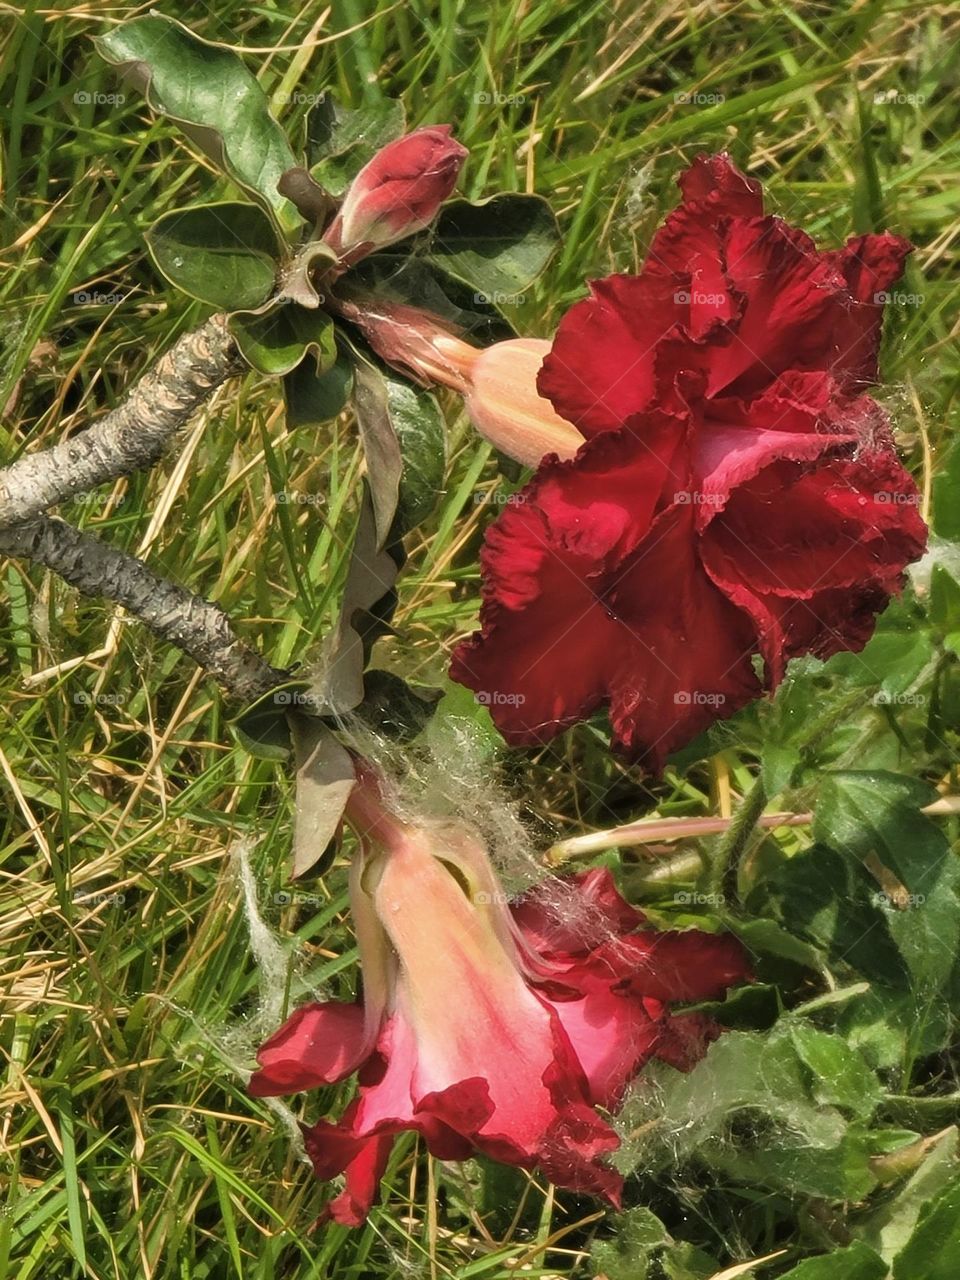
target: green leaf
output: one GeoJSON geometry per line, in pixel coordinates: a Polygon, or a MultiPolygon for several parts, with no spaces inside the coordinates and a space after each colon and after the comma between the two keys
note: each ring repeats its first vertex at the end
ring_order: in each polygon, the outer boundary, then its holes
{"type": "Polygon", "coordinates": [[[377,732],[388,739],[403,742],[410,741],[422,731],[432,718],[443,692],[439,689],[415,686],[393,673],[382,670],[368,670],[364,676],[364,699],[355,709],[355,714],[377,732]]]}
{"type": "Polygon", "coordinates": [[[482,346],[514,336],[514,331],[487,297],[418,256],[385,252],[371,255],[352,268],[339,287],[345,296],[360,304],[375,298],[419,307],[430,311],[476,345],[482,346]]]}
{"type": "Polygon", "coordinates": [[[942,634],[944,647],[960,657],[960,585],[948,571],[940,565],[935,564],[932,569],[929,600],[929,606],[931,619],[942,634]]]}
{"type": "Polygon", "coordinates": [[[946,458],[944,466],[934,477],[932,493],[933,500],[932,524],[934,532],[939,537],[955,541],[960,540],[960,441],[955,441],[946,458]]]}
{"type": "Polygon", "coordinates": [[[784,929],[826,952],[832,963],[844,965],[901,990],[909,986],[909,972],[878,903],[878,885],[860,863],[840,856],[824,845],[816,845],[774,868],[749,894],[748,905],[752,914],[770,918],[784,929]]]}
{"type": "Polygon", "coordinates": [[[369,486],[365,484],[359,519],[357,524],[337,628],[327,655],[324,669],[313,685],[314,691],[335,716],[357,708],[364,698],[364,673],[373,644],[377,638],[389,632],[389,621],[396,603],[395,581],[402,559],[402,548],[395,545],[387,549],[379,548],[376,521],[369,486]]]}
{"type": "Polygon", "coordinates": [[[286,421],[289,429],[307,426],[317,426],[332,420],[343,410],[352,393],[354,373],[352,360],[342,351],[330,367],[319,371],[315,362],[305,359],[282,378],[286,409],[286,421]]]}
{"type": "Polygon", "coordinates": [[[331,732],[319,720],[291,711],[289,720],[297,769],[293,851],[291,878],[296,880],[322,862],[337,834],[349,796],[356,784],[356,776],[351,755],[331,732]]]}
{"type": "Polygon", "coordinates": [[[848,1247],[835,1250],[823,1257],[806,1260],[782,1276],[782,1280],[884,1280],[888,1275],[888,1265],[871,1249],[859,1241],[848,1247]]]}
{"type": "Polygon", "coordinates": [[[419,524],[432,513],[442,490],[446,467],[446,428],[443,416],[435,398],[429,391],[419,389],[386,375],[386,387],[390,416],[399,442],[403,465],[397,505],[397,521],[404,533],[419,524]]]}
{"type": "Polygon", "coordinates": [[[359,171],[383,146],[401,136],[405,129],[405,116],[402,102],[389,99],[353,110],[340,106],[332,94],[326,91],[307,115],[307,153],[312,175],[327,191],[336,196],[342,195],[359,171]]]}
{"type": "Polygon", "coordinates": [[[367,479],[375,521],[377,551],[387,542],[397,509],[403,463],[400,444],[392,418],[385,379],[376,367],[361,357],[356,363],[353,401],[365,459],[367,479]]]}
{"type": "Polygon", "coordinates": [[[443,416],[433,395],[383,373],[363,358],[358,358],[355,370],[354,403],[364,451],[375,516],[379,545],[385,545],[390,537],[398,538],[426,518],[434,508],[443,483],[446,461],[446,431],[443,416]]]}
{"type": "Polygon", "coordinates": [[[894,1280],[955,1280],[960,1273],[960,1178],[954,1178],[922,1212],[918,1225],[907,1244],[895,1259],[893,1269],[894,1280]]]}
{"type": "Polygon", "coordinates": [[[873,771],[833,771],[825,773],[820,783],[813,829],[814,837],[847,856],[862,861],[873,855],[895,874],[913,896],[927,895],[948,852],[945,838],[935,823],[920,812],[920,808],[936,798],[936,792],[926,784],[909,776],[877,770],[873,771]]]}
{"type": "Polygon", "coordinates": [[[265,93],[236,52],[228,47],[202,40],[181,23],[155,12],[123,22],[96,38],[97,49],[107,61],[121,68],[144,93],[150,108],[179,122],[186,134],[238,183],[263,202],[285,233],[294,232],[303,222],[292,203],[279,194],[276,186],[282,174],[298,163],[281,128],[269,112],[265,93]]]}
{"type": "Polygon", "coordinates": [[[280,250],[275,231],[269,219],[257,206],[239,202],[224,202],[179,210],[163,215],[146,234],[147,245],[158,269],[175,287],[212,306],[230,311],[257,308],[267,301],[275,288],[278,266],[276,258],[280,250]]]}
{"type": "Polygon", "coordinates": [[[444,206],[429,239],[426,255],[428,260],[482,295],[476,301],[510,305],[524,301],[519,296],[540,274],[560,241],[556,218],[547,202],[536,196],[509,193],[494,196],[482,202],[454,201],[444,206]]]}
{"type": "Polygon", "coordinates": [[[649,1174],[693,1157],[711,1170],[744,1185],[824,1197],[862,1199],[877,1183],[869,1164],[875,1148],[867,1130],[847,1120],[838,1108],[819,1101],[812,1090],[816,1081],[797,1051],[789,1021],[766,1033],[730,1031],[719,1038],[690,1073],[681,1075],[658,1064],[646,1067],[644,1081],[625,1104],[621,1118],[623,1131],[640,1135],[625,1139],[622,1150],[611,1158],[620,1171],[630,1171],[639,1165],[649,1174]]]}
{"type": "Polygon", "coordinates": [[[332,319],[325,312],[309,310],[292,303],[281,303],[262,311],[236,312],[229,317],[229,325],[242,356],[255,369],[265,374],[285,375],[297,366],[309,350],[315,354],[315,362],[310,367],[319,375],[333,366],[337,357],[336,337],[332,319]]]}
{"type": "Polygon", "coordinates": [[[671,1236],[662,1222],[648,1208],[641,1207],[628,1210],[614,1219],[615,1234],[612,1240],[597,1240],[591,1248],[592,1273],[605,1275],[610,1280],[648,1280],[656,1257],[671,1241],[671,1236]]]}
{"type": "Polygon", "coordinates": [[[882,1095],[877,1078],[857,1051],[851,1048],[840,1038],[802,1023],[796,1023],[791,1030],[792,1040],[799,1056],[812,1073],[814,1080],[812,1088],[815,1099],[825,1105],[837,1106],[864,1120],[869,1119],[879,1103],[882,1095]]]}
{"type": "Polygon", "coordinates": [[[954,1125],[932,1142],[922,1163],[891,1199],[876,1210],[858,1230],[858,1234],[889,1263],[906,1245],[915,1227],[921,1212],[958,1172],[958,1129],[954,1125]]]}

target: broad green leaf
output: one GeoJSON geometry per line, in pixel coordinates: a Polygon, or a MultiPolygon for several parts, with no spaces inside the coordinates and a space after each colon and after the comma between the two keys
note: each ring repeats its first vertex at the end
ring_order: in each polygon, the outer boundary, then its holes
{"type": "Polygon", "coordinates": [[[940,565],[934,565],[932,569],[929,602],[931,619],[942,635],[944,647],[956,655],[960,656],[960,585],[948,571],[940,565]]]}
{"type": "Polygon", "coordinates": [[[782,1280],[884,1280],[888,1275],[888,1266],[872,1249],[859,1241],[848,1247],[835,1250],[822,1257],[805,1260],[782,1276],[782,1280]]]}
{"type": "Polygon", "coordinates": [[[371,498],[376,530],[376,545],[378,550],[384,546],[390,534],[397,508],[403,462],[399,440],[393,421],[384,377],[374,365],[361,358],[356,362],[353,400],[366,466],[367,481],[371,498]]]}
{"type": "Polygon", "coordinates": [[[366,461],[379,543],[384,546],[389,537],[400,537],[429,515],[436,503],[444,478],[446,458],[446,433],[444,419],[433,395],[383,373],[360,357],[355,368],[354,403],[366,461]]]}
{"type": "Polygon", "coordinates": [[[899,1189],[894,1197],[875,1210],[866,1223],[859,1227],[857,1233],[889,1263],[907,1244],[922,1210],[958,1173],[958,1129],[952,1126],[935,1140],[927,1140],[930,1144],[922,1163],[899,1189]]]}
{"type": "Polygon", "coordinates": [[[812,1091],[816,1100],[826,1105],[837,1106],[864,1120],[868,1120],[881,1099],[881,1092],[877,1078],[860,1055],[840,1038],[802,1023],[795,1023],[791,1029],[793,1043],[800,1058],[813,1075],[812,1091]]]}
{"type": "Polygon", "coordinates": [[[446,428],[443,416],[434,396],[428,391],[415,388],[388,375],[386,379],[387,396],[392,423],[400,444],[403,466],[398,498],[397,521],[403,532],[410,530],[427,518],[435,507],[442,490],[446,466],[446,428]]]}
{"type": "Polygon", "coordinates": [[[305,359],[282,378],[288,428],[315,426],[331,421],[343,410],[351,395],[353,386],[353,362],[342,351],[331,366],[319,372],[314,361],[305,359]]]}
{"type": "Polygon", "coordinates": [[[326,91],[307,115],[307,154],[313,177],[332,195],[341,196],[361,168],[385,145],[403,134],[406,125],[402,102],[388,99],[372,105],[353,109],[341,107],[332,94],[326,91]]]}
{"type": "Polygon", "coordinates": [[[610,1280],[648,1280],[657,1257],[663,1248],[671,1243],[671,1236],[662,1222],[646,1207],[631,1208],[613,1220],[614,1234],[612,1239],[595,1241],[591,1250],[592,1272],[604,1275],[610,1280]]]}
{"type": "Polygon", "coordinates": [[[953,1179],[921,1213],[918,1224],[908,1242],[895,1259],[893,1269],[894,1280],[955,1280],[960,1273],[960,1177],[953,1179]]]}
{"type": "Polygon", "coordinates": [[[237,53],[226,46],[202,40],[182,24],[157,12],[124,21],[96,38],[97,49],[106,60],[122,69],[144,93],[151,109],[180,123],[185,133],[237,182],[264,202],[286,234],[294,232],[303,222],[292,203],[278,193],[277,183],[284,172],[298,163],[281,128],[269,112],[266,95],[237,53]]]}
{"type": "Polygon", "coordinates": [[[296,764],[296,794],[295,805],[292,880],[302,876],[323,860],[336,836],[348,798],[356,783],[356,778],[352,758],[336,737],[318,720],[291,711],[289,720],[296,764]]]}
{"type": "Polygon", "coordinates": [[[394,673],[382,670],[368,670],[364,677],[364,699],[354,710],[357,716],[384,737],[397,741],[409,741],[418,735],[431,720],[443,692],[439,689],[413,685],[394,673]]]}
{"type": "Polygon", "coordinates": [[[296,367],[309,351],[316,357],[311,366],[319,375],[332,367],[337,357],[335,330],[332,319],[324,312],[308,310],[293,303],[282,303],[259,312],[249,311],[235,313],[230,316],[229,325],[242,356],[255,369],[265,374],[284,375],[296,367]]]}
{"type": "Polygon", "coordinates": [[[539,275],[557,246],[559,237],[555,216],[547,202],[536,196],[509,193],[494,196],[482,202],[454,201],[445,205],[429,237],[426,255],[429,261],[478,292],[478,300],[497,306],[514,305],[524,300],[519,296],[539,275]]]}
{"type": "Polygon", "coordinates": [[[934,531],[939,537],[955,541],[960,540],[960,441],[955,440],[942,466],[935,475],[933,483],[932,523],[934,531]]]}
{"type": "Polygon", "coordinates": [[[364,700],[364,673],[372,647],[377,638],[389,632],[389,621],[396,603],[395,581],[402,561],[402,547],[396,544],[384,550],[378,544],[376,521],[369,486],[365,485],[337,627],[325,657],[324,669],[313,683],[313,690],[334,716],[353,710],[364,700]]]}
{"type": "Polygon", "coordinates": [[[909,987],[909,972],[878,903],[878,884],[859,862],[843,858],[824,845],[816,845],[774,868],[747,896],[751,914],[766,917],[791,934],[826,952],[832,964],[840,964],[901,990],[909,987]]]}
{"type": "Polygon", "coordinates": [[[212,306],[231,311],[257,308],[267,301],[275,287],[280,249],[274,229],[268,217],[255,205],[237,202],[224,202],[179,210],[163,215],[146,234],[147,245],[158,269],[175,287],[212,306]]]}
{"type": "Polygon", "coordinates": [[[946,841],[936,824],[920,812],[921,807],[936,799],[936,793],[926,784],[909,776],[881,771],[832,771],[824,775],[819,785],[813,835],[839,852],[862,861],[873,855],[894,873],[915,899],[929,893],[947,852],[946,841]]]}
{"type": "Polygon", "coordinates": [[[288,715],[297,704],[301,691],[305,687],[303,681],[292,681],[272,689],[238,715],[230,726],[241,746],[251,754],[259,758],[277,761],[286,760],[291,754],[292,746],[288,715]]]}
{"type": "Polygon", "coordinates": [[[869,1164],[875,1148],[867,1131],[815,1097],[811,1073],[794,1045],[789,1022],[765,1033],[730,1031],[719,1038],[690,1073],[681,1075],[657,1065],[647,1066],[645,1079],[626,1103],[621,1117],[623,1131],[639,1134],[611,1158],[623,1172],[640,1166],[648,1173],[690,1158],[753,1189],[776,1188],[791,1194],[860,1199],[877,1184],[869,1164]]]}
{"type": "Polygon", "coordinates": [[[430,311],[476,345],[482,346],[514,336],[514,331],[494,305],[482,294],[417,255],[402,255],[387,251],[362,260],[344,278],[340,287],[345,295],[360,304],[373,297],[419,307],[430,311]]]}

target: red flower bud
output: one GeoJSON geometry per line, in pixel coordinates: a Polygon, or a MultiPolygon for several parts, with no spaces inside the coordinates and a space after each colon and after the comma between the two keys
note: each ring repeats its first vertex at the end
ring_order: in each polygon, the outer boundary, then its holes
{"type": "Polygon", "coordinates": [[[424,127],[394,141],[380,150],[357,175],[347,192],[339,213],[323,238],[340,254],[355,261],[366,252],[385,247],[430,225],[443,201],[451,194],[468,151],[450,136],[451,125],[424,127]]]}

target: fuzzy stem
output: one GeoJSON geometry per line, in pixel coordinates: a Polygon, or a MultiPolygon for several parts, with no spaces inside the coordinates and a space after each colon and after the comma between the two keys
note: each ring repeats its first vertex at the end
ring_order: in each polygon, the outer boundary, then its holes
{"type": "Polygon", "coordinates": [[[217,680],[230,696],[242,703],[253,702],[287,679],[287,673],[272,666],[237,637],[226,614],[216,605],[158,576],[137,558],[109,546],[57,518],[43,516],[0,532],[0,553],[36,561],[50,569],[86,596],[107,598],[123,606],[162,639],[174,644],[217,680]]]}
{"type": "Polygon", "coordinates": [[[762,777],[758,776],[750,789],[743,798],[723,838],[719,843],[711,862],[708,880],[708,891],[720,896],[729,888],[735,889],[735,881],[741,856],[760,819],[767,801],[767,796],[762,777]],[[731,877],[734,883],[730,884],[731,877]]]}
{"type": "Polygon", "coordinates": [[[49,507],[121,476],[151,466],[162,456],[172,438],[228,377],[243,368],[223,314],[216,314],[198,329],[183,336],[140,380],[121,405],[86,430],[37,453],[27,455],[0,472],[0,529],[31,520],[49,507]]]}

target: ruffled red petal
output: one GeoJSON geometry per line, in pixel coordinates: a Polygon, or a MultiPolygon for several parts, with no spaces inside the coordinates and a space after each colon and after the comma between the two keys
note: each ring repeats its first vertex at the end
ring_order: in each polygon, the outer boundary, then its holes
{"type": "Polygon", "coordinates": [[[656,390],[654,356],[658,341],[688,314],[688,305],[678,294],[676,282],[656,275],[616,275],[591,283],[591,296],[573,306],[562,319],[549,354],[545,358],[538,377],[538,392],[552,403],[556,411],[587,436],[620,428],[626,419],[648,407],[656,390]]]}
{"type": "Polygon", "coordinates": [[[786,659],[805,651],[824,657],[844,649],[857,650],[869,639],[874,616],[901,587],[904,567],[923,553],[927,532],[918,510],[919,495],[912,479],[890,450],[863,451],[855,458],[830,458],[811,468],[791,461],[772,464],[732,493],[723,511],[707,526],[700,541],[703,566],[722,590],[753,617],[772,684],[781,680],[786,659]]]}
{"type": "Polygon", "coordinates": [[[890,299],[891,288],[901,277],[905,260],[913,246],[906,240],[890,233],[864,235],[851,239],[841,250],[823,255],[833,263],[844,277],[850,299],[835,334],[836,350],[833,363],[834,370],[842,371],[846,382],[854,387],[875,382],[878,374],[877,358],[885,306],[890,299]]]}
{"type": "Polygon", "coordinates": [[[663,414],[585,444],[572,462],[545,461],[536,477],[488,530],[480,560],[485,580],[480,633],[457,646],[451,666],[451,678],[475,690],[507,740],[519,746],[546,740],[591,713],[607,695],[609,667],[618,661],[628,663],[632,641],[612,612],[598,605],[606,588],[606,578],[643,537],[654,511],[673,498],[675,487],[690,483],[675,461],[685,427],[678,418],[663,414]]]}

